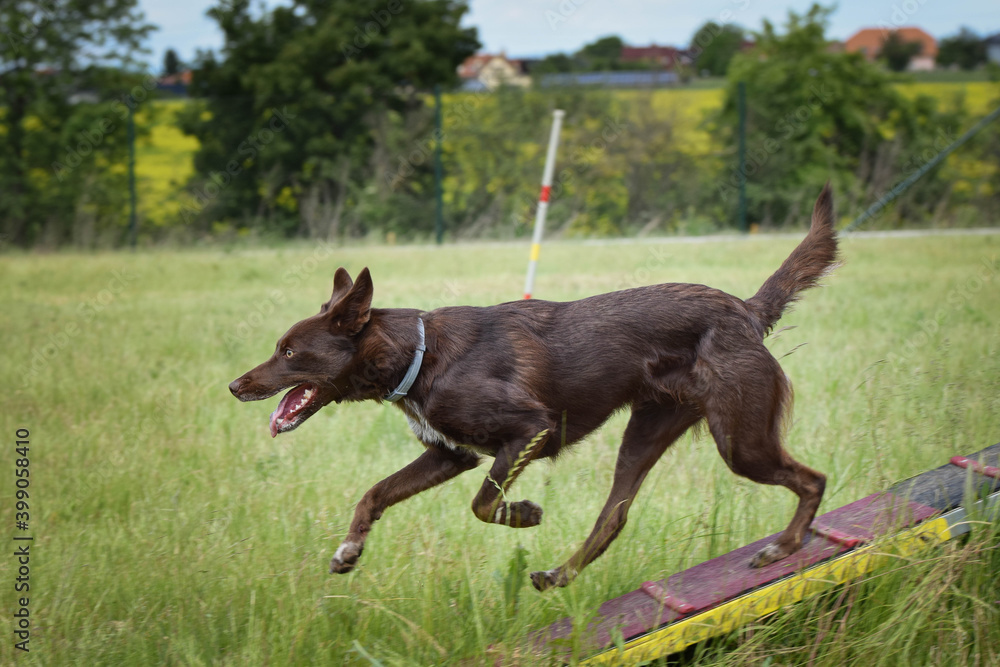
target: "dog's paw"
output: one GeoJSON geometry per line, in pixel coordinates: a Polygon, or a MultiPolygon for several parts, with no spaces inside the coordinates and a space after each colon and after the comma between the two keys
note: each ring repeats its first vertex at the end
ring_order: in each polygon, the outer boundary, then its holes
{"type": "Polygon", "coordinates": [[[775,542],[770,544],[760,551],[750,560],[750,568],[761,568],[785,558],[792,552],[775,542]]]}
{"type": "Polygon", "coordinates": [[[330,568],[330,573],[344,574],[353,570],[363,550],[362,546],[354,542],[344,542],[338,548],[331,561],[330,568]]]}
{"type": "Polygon", "coordinates": [[[522,500],[522,501],[511,503],[508,509],[511,515],[510,526],[515,527],[524,528],[538,526],[541,522],[543,512],[542,508],[537,504],[528,500],[522,500]]]}
{"type": "Polygon", "coordinates": [[[530,577],[533,585],[536,589],[541,592],[554,587],[564,587],[569,584],[569,579],[565,574],[561,567],[546,571],[538,571],[530,573],[530,577]]]}

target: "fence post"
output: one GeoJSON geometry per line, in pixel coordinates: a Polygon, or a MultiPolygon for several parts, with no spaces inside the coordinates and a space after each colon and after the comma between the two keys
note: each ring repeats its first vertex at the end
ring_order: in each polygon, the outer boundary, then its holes
{"type": "Polygon", "coordinates": [[[135,142],[134,109],[130,108],[128,116],[127,131],[128,153],[128,173],[130,202],[129,225],[130,246],[134,251],[137,241],[136,191],[135,172],[135,142]]]}
{"type": "Polygon", "coordinates": [[[739,229],[743,232],[747,232],[747,217],[746,184],[747,179],[745,167],[746,151],[746,85],[743,80],[737,83],[738,93],[738,161],[739,185],[738,218],[739,229]]]}
{"type": "Polygon", "coordinates": [[[435,84],[434,88],[435,102],[435,146],[434,161],[435,185],[436,215],[435,219],[436,241],[438,245],[442,245],[444,232],[443,217],[443,192],[442,143],[443,139],[442,124],[442,105],[440,84],[435,84]]]}

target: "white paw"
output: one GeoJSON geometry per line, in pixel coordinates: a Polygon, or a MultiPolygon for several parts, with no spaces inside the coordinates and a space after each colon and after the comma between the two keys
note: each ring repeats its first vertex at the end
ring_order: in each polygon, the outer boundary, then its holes
{"type": "Polygon", "coordinates": [[[330,573],[348,573],[353,569],[362,551],[362,545],[349,541],[341,544],[336,551],[331,561],[330,568],[330,573]]]}

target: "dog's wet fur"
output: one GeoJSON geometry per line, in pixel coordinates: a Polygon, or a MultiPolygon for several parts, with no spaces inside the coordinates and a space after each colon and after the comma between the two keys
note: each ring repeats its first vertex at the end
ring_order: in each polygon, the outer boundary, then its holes
{"type": "Polygon", "coordinates": [[[343,267],[336,271],[332,296],[317,314],[294,325],[281,337],[271,358],[231,383],[231,392],[242,401],[261,400],[292,387],[271,418],[271,435],[292,430],[329,402],[382,400],[402,381],[419,343],[418,316],[426,326],[426,352],[417,379],[399,406],[425,449],[412,463],[373,486],[358,503],[348,534],[332,559],[331,572],[344,573],[354,569],[374,522],[392,505],[476,467],[484,455],[495,460],[471,507],[483,522],[522,528],[540,524],[543,509],[531,501],[508,502],[505,493],[530,460],[551,457],[590,434],[618,409],[632,410],[619,452],[610,496],[586,542],[560,567],[530,574],[536,589],[567,585],[585,566],[603,553],[625,525],[628,511],[647,473],[672,443],[688,429],[704,419],[724,461],[736,473],[760,483],[785,486],[798,496],[799,504],[788,527],[749,563],[754,567],[765,566],[798,550],[820,503],[826,476],[794,460],[782,446],[783,419],[791,398],[790,382],[762,341],[790,303],[834,267],[838,254],[829,184],[817,199],[808,235],[752,298],[743,300],[707,286],[692,284],[661,284],[603,294],[571,302],[526,300],[485,307],[446,307],[431,311],[372,308],[373,282],[367,267],[353,281],[343,267]]]}

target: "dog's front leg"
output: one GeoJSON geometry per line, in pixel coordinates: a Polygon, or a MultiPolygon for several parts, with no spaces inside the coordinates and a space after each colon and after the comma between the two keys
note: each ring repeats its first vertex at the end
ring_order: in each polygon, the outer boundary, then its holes
{"type": "Polygon", "coordinates": [[[550,429],[544,429],[526,443],[523,440],[508,444],[499,451],[490,472],[473,502],[473,512],[481,521],[516,527],[531,527],[541,524],[542,508],[533,502],[526,500],[511,502],[506,501],[505,496],[506,492],[531,460],[535,458],[544,446],[550,429]]]}
{"type": "Polygon", "coordinates": [[[374,521],[378,520],[387,508],[425,490],[440,484],[478,465],[479,457],[469,452],[448,450],[443,448],[428,447],[418,458],[400,470],[379,482],[368,491],[357,505],[348,535],[333,556],[330,566],[330,573],[347,573],[353,569],[363,550],[366,539],[374,521]]]}

